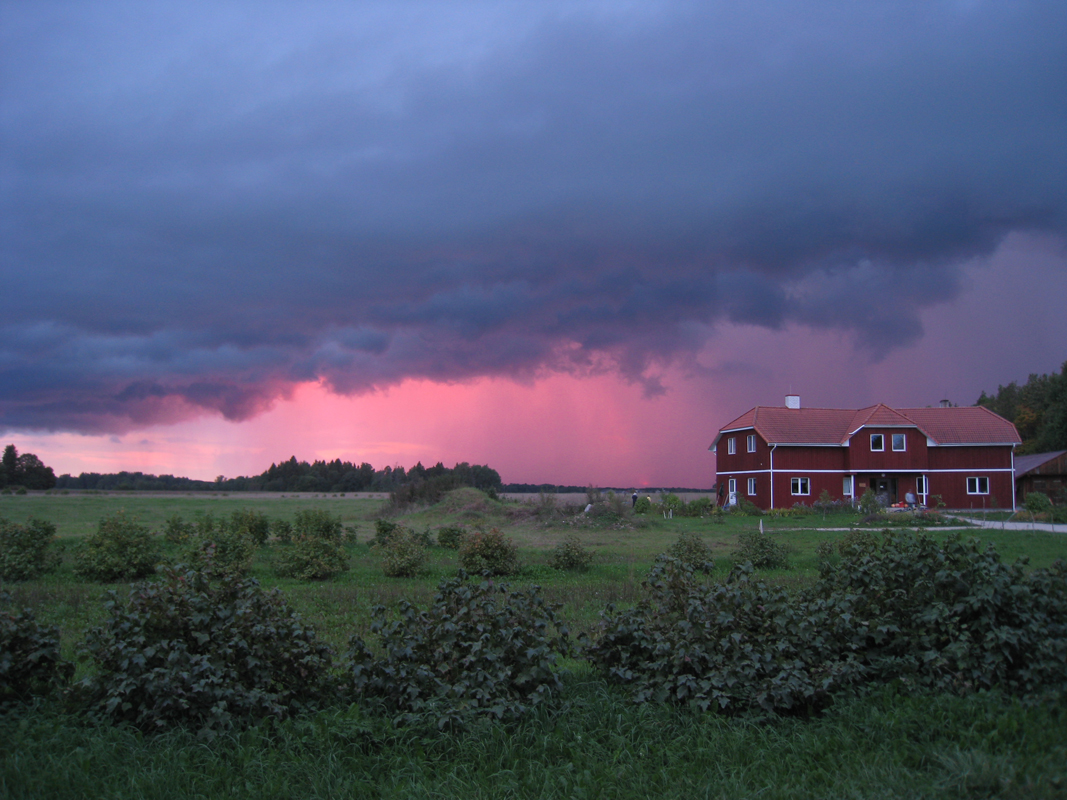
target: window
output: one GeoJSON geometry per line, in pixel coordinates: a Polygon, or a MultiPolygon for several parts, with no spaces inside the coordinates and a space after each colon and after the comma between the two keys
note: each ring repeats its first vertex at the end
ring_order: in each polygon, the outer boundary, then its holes
{"type": "Polygon", "coordinates": [[[732,455],[736,453],[736,439],[732,437],[728,439],[727,448],[728,454],[732,455]]]}
{"type": "Polygon", "coordinates": [[[810,495],[810,479],[805,477],[795,477],[791,479],[791,491],[792,495],[810,495]]]}
{"type": "Polygon", "coordinates": [[[967,477],[967,494],[974,495],[985,495],[989,494],[989,479],[986,477],[967,477]]]}
{"type": "Polygon", "coordinates": [[[843,491],[842,489],[843,496],[848,497],[852,496],[853,492],[852,486],[853,478],[852,476],[845,476],[843,479],[843,491]]]}
{"type": "Polygon", "coordinates": [[[736,493],[736,479],[730,478],[728,481],[728,492],[731,494],[736,493]]]}
{"type": "Polygon", "coordinates": [[[751,434],[747,436],[747,452],[752,453],[756,452],[756,434],[751,434]]]}
{"type": "Polygon", "coordinates": [[[870,441],[871,439],[871,452],[879,452],[884,451],[884,436],[881,434],[871,434],[870,441]]]}
{"type": "Polygon", "coordinates": [[[920,476],[916,478],[916,492],[920,495],[927,495],[929,491],[927,479],[925,476],[920,476]]]}
{"type": "Polygon", "coordinates": [[[906,450],[906,436],[902,433],[894,433],[892,436],[892,450],[898,452],[902,452],[906,450]]]}
{"type": "Polygon", "coordinates": [[[748,478],[747,483],[747,494],[750,496],[756,496],[756,478],[748,478]]]}

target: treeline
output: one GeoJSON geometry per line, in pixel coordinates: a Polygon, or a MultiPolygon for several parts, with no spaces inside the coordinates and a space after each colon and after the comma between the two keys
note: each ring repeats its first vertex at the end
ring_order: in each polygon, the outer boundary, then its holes
{"type": "Polygon", "coordinates": [[[44,465],[37,456],[31,453],[19,454],[16,448],[12,443],[5,447],[0,463],[0,489],[11,489],[17,487],[28,489],[45,490],[53,488],[57,484],[57,479],[52,468],[44,465]]]}
{"type": "Polygon", "coordinates": [[[1031,374],[1023,387],[1014,382],[1004,386],[998,386],[997,394],[990,396],[983,391],[976,404],[991,410],[1014,423],[1023,441],[1017,452],[1021,454],[1039,453],[1067,449],[1067,362],[1063,363],[1060,374],[1031,374]]]}
{"type": "Polygon", "coordinates": [[[112,491],[208,491],[331,492],[395,492],[398,488],[432,482],[436,485],[469,486],[484,490],[500,490],[501,484],[499,473],[487,466],[462,462],[449,469],[440,463],[426,468],[420,462],[407,470],[400,466],[377,469],[365,462],[358,465],[340,460],[307,462],[296,460],[295,456],[278,464],[273,464],[258,476],[229,478],[220,476],[212,482],[168,475],[157,476],[138,472],[122,472],[109,474],[83,473],[77,476],[63,475],[54,481],[57,489],[112,491]]]}

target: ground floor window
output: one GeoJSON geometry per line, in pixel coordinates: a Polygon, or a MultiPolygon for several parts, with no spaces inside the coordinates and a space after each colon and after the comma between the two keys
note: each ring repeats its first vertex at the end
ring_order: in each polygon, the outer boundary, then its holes
{"type": "Polygon", "coordinates": [[[916,478],[916,492],[920,495],[925,495],[929,493],[927,478],[924,476],[920,476],[916,478]]]}
{"type": "Polygon", "coordinates": [[[748,478],[747,483],[747,493],[750,497],[756,495],[756,478],[748,478]]]}
{"type": "Polygon", "coordinates": [[[853,476],[845,476],[843,479],[843,487],[842,492],[844,497],[851,497],[853,494],[853,476]]]}
{"type": "Polygon", "coordinates": [[[967,477],[967,494],[974,495],[985,495],[989,494],[989,481],[988,477],[967,477]]]}
{"type": "Polygon", "coordinates": [[[795,477],[791,479],[791,491],[792,495],[810,495],[810,482],[809,478],[803,477],[795,477]]]}

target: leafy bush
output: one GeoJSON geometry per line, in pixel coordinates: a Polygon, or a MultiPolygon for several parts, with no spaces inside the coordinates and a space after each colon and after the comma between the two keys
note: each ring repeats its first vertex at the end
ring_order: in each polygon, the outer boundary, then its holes
{"type": "Polygon", "coordinates": [[[426,545],[418,534],[398,528],[383,545],[378,545],[382,556],[382,562],[383,572],[386,577],[416,577],[426,573],[426,545]]]}
{"type": "Polygon", "coordinates": [[[585,652],[595,667],[610,679],[628,686],[637,702],[671,702],[730,713],[752,710],[780,713],[810,713],[829,704],[835,691],[855,683],[863,674],[857,666],[837,656],[840,648],[823,635],[830,612],[824,609],[814,614],[794,604],[786,590],[751,581],[749,566],[735,568],[726,582],[705,586],[697,582],[689,565],[668,556],[660,556],[642,586],[646,595],[634,608],[618,613],[610,605],[605,612],[602,632],[585,652]]]}
{"type": "Polygon", "coordinates": [[[583,572],[587,571],[593,560],[593,554],[583,547],[578,536],[574,534],[569,534],[554,548],[551,560],[551,566],[555,569],[569,571],[576,571],[583,572]]]}
{"type": "Polygon", "coordinates": [[[770,569],[789,569],[788,551],[785,546],[773,540],[770,534],[759,531],[745,531],[738,534],[738,542],[739,546],[732,556],[736,563],[750,562],[755,569],[763,570],[770,569]]]}
{"type": "Polygon", "coordinates": [[[854,528],[850,528],[843,536],[838,544],[838,551],[841,556],[853,554],[864,554],[872,552],[877,549],[879,541],[876,535],[868,531],[854,528]]]}
{"type": "Polygon", "coordinates": [[[249,570],[257,548],[255,540],[245,527],[234,524],[233,520],[221,520],[215,525],[210,515],[200,519],[196,534],[186,542],[188,546],[184,554],[189,565],[214,577],[231,580],[243,577],[249,570]]]}
{"type": "Polygon", "coordinates": [[[204,573],[167,568],[160,582],[146,582],[134,587],[123,604],[112,591],[108,593],[106,622],[88,632],[81,656],[94,662],[95,672],[75,686],[76,697],[86,702],[95,715],[117,721],[127,721],[146,731],[158,731],[177,725],[190,725],[208,736],[264,718],[284,718],[317,704],[327,690],[331,651],[276,592],[264,592],[254,580],[212,583],[204,573]]]}
{"type": "Polygon", "coordinates": [[[1033,491],[1028,493],[1025,499],[1024,504],[1025,509],[1033,514],[1043,514],[1052,511],[1052,503],[1048,496],[1041,492],[1033,491]]]}
{"type": "Polygon", "coordinates": [[[192,523],[185,521],[180,514],[174,514],[166,521],[164,531],[164,537],[166,541],[172,544],[184,544],[195,535],[197,530],[196,526],[192,523]]]}
{"type": "Polygon", "coordinates": [[[153,573],[158,559],[157,550],[147,527],[139,523],[136,518],[127,516],[123,509],[115,514],[101,519],[95,532],[85,539],[84,547],[75,563],[75,572],[88,579],[105,582],[137,579],[153,573]]]}
{"type": "Polygon", "coordinates": [[[60,637],[58,628],[41,626],[29,609],[17,612],[6,607],[12,600],[6,592],[0,592],[0,710],[8,703],[28,700],[35,696],[47,695],[70,678],[74,670],[74,665],[63,661],[60,656],[60,637]]]}
{"type": "Polygon", "coordinates": [[[708,573],[712,571],[714,567],[711,549],[698,532],[682,532],[668,550],[668,555],[686,565],[691,569],[708,573]]]}
{"type": "Polygon", "coordinates": [[[450,549],[458,550],[465,535],[466,531],[461,527],[439,527],[437,535],[437,542],[439,546],[450,549]]]}
{"type": "MultiPolygon", "coordinates": [[[[242,532],[252,540],[257,546],[265,544],[270,532],[270,521],[264,514],[251,510],[236,510],[231,515],[229,527],[233,530],[242,532]]],[[[301,514],[307,512],[298,512],[297,517],[301,514]]]]}
{"type": "Polygon", "coordinates": [[[633,506],[633,512],[638,515],[645,514],[651,511],[653,507],[651,499],[647,496],[641,496],[633,506]]]}
{"type": "Polygon", "coordinates": [[[305,510],[295,513],[293,528],[294,536],[311,536],[339,542],[342,540],[343,532],[341,517],[335,517],[322,510],[305,510]]]}
{"type": "Polygon", "coordinates": [[[0,579],[11,581],[22,581],[34,579],[58,566],[59,556],[51,547],[55,540],[55,527],[52,523],[31,517],[24,526],[0,517],[0,579]]]}
{"type": "Polygon", "coordinates": [[[867,488],[861,497],[859,503],[859,511],[864,517],[881,513],[883,507],[876,494],[872,488],[867,488]]]}
{"type": "Polygon", "coordinates": [[[404,714],[433,715],[441,727],[475,714],[504,718],[517,717],[561,688],[557,659],[570,652],[569,635],[536,586],[528,592],[510,591],[508,587],[487,581],[472,586],[463,572],[458,578],[441,582],[430,609],[421,611],[406,601],[401,601],[398,615],[389,614],[383,606],[374,607],[371,629],[381,642],[382,656],[376,658],[361,638],[353,637],[344,663],[352,691],[359,697],[379,697],[391,708],[404,714]]]}
{"type": "Polygon", "coordinates": [[[402,532],[405,530],[398,524],[382,519],[375,520],[375,530],[374,543],[378,545],[385,545],[398,531],[402,532]]]}
{"type": "Polygon", "coordinates": [[[476,531],[466,536],[461,544],[459,552],[462,568],[471,574],[502,576],[517,574],[521,568],[518,556],[518,549],[515,543],[498,529],[494,528],[488,532],[476,531]]]}
{"type": "Polygon", "coordinates": [[[288,520],[280,519],[276,519],[270,521],[270,535],[274,537],[278,542],[285,544],[292,542],[293,534],[293,526],[288,520]]]}
{"type": "Polygon", "coordinates": [[[275,573],[281,577],[291,577],[301,580],[325,580],[349,569],[349,557],[340,542],[316,536],[299,536],[295,541],[280,546],[274,561],[275,573]]]}

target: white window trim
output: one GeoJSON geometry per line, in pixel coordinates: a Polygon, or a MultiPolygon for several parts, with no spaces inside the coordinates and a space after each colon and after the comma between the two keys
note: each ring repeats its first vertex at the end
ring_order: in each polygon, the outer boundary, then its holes
{"type": "Polygon", "coordinates": [[[916,493],[921,496],[925,496],[929,494],[929,479],[925,476],[918,476],[916,479],[916,493]]]}
{"type": "Polygon", "coordinates": [[[757,494],[756,489],[756,478],[747,478],[747,492],[748,496],[754,496],[757,494]]]}
{"type": "Polygon", "coordinates": [[[793,477],[791,480],[791,496],[810,496],[811,487],[810,486],[810,479],[806,477],[793,477]],[[802,491],[806,487],[807,491],[802,491]]]}
{"type": "Polygon", "coordinates": [[[870,448],[871,452],[884,452],[885,448],[884,447],[885,442],[884,439],[884,434],[870,434],[870,448]],[[876,448],[874,443],[877,436],[880,440],[881,446],[876,448]]]}
{"type": "Polygon", "coordinates": [[[736,487],[737,483],[735,478],[728,478],[728,493],[732,494],[736,492],[736,487]]]}
{"type": "Polygon", "coordinates": [[[736,454],[736,438],[730,437],[727,441],[727,451],[729,455],[736,454]]]}
{"type": "Polygon", "coordinates": [[[969,476],[967,479],[967,495],[980,496],[990,494],[990,484],[988,476],[969,476]],[[980,490],[984,481],[985,491],[980,490]],[[972,480],[974,483],[974,491],[972,491],[972,480]]]}
{"type": "Polygon", "coordinates": [[[747,437],[747,452],[752,453],[756,452],[756,434],[749,434],[747,437]]]}
{"type": "Polygon", "coordinates": [[[901,433],[899,434],[891,434],[891,446],[893,452],[906,452],[906,434],[901,433]],[[896,447],[896,437],[901,437],[902,446],[899,448],[896,447]]]}
{"type": "Polygon", "coordinates": [[[843,476],[843,497],[852,497],[854,492],[854,476],[843,476]]]}

